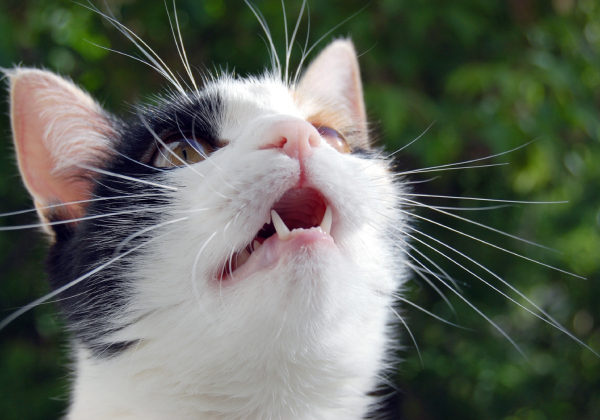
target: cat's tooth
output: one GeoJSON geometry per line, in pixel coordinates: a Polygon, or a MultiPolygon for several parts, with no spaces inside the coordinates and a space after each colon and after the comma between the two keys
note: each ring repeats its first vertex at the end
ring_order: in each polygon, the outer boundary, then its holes
{"type": "Polygon", "coordinates": [[[277,233],[280,240],[285,241],[289,239],[290,235],[290,231],[281,218],[275,210],[271,210],[271,215],[273,223],[277,233]]]}
{"type": "Polygon", "coordinates": [[[248,252],[249,251],[245,249],[237,255],[236,262],[236,268],[237,268],[244,264],[250,257],[250,253],[248,252]]]}
{"type": "Polygon", "coordinates": [[[328,205],[325,212],[324,216],[320,225],[321,229],[327,233],[328,234],[332,233],[331,232],[332,222],[332,211],[330,206],[328,205]]]}
{"type": "Polygon", "coordinates": [[[258,240],[254,240],[252,246],[253,252],[257,251],[260,246],[262,245],[258,240]]]}

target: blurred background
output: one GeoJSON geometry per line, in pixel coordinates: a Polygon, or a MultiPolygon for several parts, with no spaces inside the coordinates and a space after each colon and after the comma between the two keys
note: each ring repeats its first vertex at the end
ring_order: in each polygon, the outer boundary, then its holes
{"type": "MultiPolygon", "coordinates": [[[[413,206],[413,211],[424,219],[415,219],[414,228],[458,249],[509,282],[552,315],[583,342],[600,353],[600,3],[595,0],[404,0],[330,0],[310,2],[310,45],[342,21],[365,7],[362,11],[328,35],[315,51],[322,49],[333,37],[352,36],[359,54],[368,112],[377,144],[391,153],[410,142],[432,125],[422,138],[396,155],[397,171],[412,171],[494,155],[537,140],[522,149],[480,163],[509,164],[487,168],[411,173],[408,177],[415,193],[504,200],[569,201],[562,204],[522,204],[493,209],[476,209],[498,203],[419,197],[425,205],[458,208],[445,211],[553,248],[556,252],[543,250],[428,208],[413,206]],[[584,277],[587,281],[534,263],[457,234],[425,219],[429,219],[527,257],[584,277]]],[[[469,329],[454,328],[406,304],[398,305],[418,344],[419,352],[402,326],[398,327],[403,346],[396,373],[388,377],[395,389],[386,406],[393,419],[457,419],[552,420],[600,418],[600,358],[565,334],[535,318],[448,259],[415,240],[412,244],[456,280],[465,299],[494,321],[514,340],[527,358],[464,301],[433,278],[455,308],[456,315],[427,282],[415,274],[406,291],[406,298],[428,311],[469,329]]],[[[92,43],[137,56],[136,48],[105,20],[82,5],[66,0],[0,0],[0,67],[19,64],[46,68],[70,77],[116,114],[127,115],[130,104],[152,100],[151,95],[164,91],[167,83],[156,72],[133,59],[95,47],[92,43]]],[[[0,419],[58,419],[66,407],[70,377],[67,340],[52,304],[45,304],[24,315],[0,333],[0,419]]],[[[228,66],[240,75],[261,73],[269,61],[260,26],[249,8],[240,0],[178,0],[177,12],[190,63],[201,70],[228,66]]],[[[39,231],[0,232],[0,318],[48,292],[43,274],[44,237],[39,231]]],[[[110,0],[96,3],[145,40],[173,70],[184,72],[172,38],[163,1],[110,0]]],[[[31,202],[20,181],[11,144],[6,93],[0,102],[0,213],[31,208],[31,202]]],[[[481,268],[442,245],[412,231],[415,236],[433,246],[519,302],[525,301],[481,268]]],[[[255,0],[270,27],[281,55],[284,49],[284,26],[279,0],[255,0]]],[[[0,218],[0,227],[35,222],[34,213],[0,218]]],[[[300,1],[285,0],[289,23],[292,27],[301,7],[300,1]]],[[[307,18],[301,23],[300,44],[305,42],[307,18]]],[[[296,47],[292,68],[298,64],[301,50],[296,47]]]]}

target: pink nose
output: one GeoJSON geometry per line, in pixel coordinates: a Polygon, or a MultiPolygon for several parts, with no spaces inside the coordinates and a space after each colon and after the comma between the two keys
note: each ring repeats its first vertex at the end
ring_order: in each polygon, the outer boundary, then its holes
{"type": "Polygon", "coordinates": [[[316,128],[311,124],[303,120],[291,120],[276,122],[267,130],[267,138],[262,149],[273,148],[282,148],[283,152],[292,158],[302,161],[312,155],[313,148],[318,146],[320,142],[320,136],[316,128]]]}

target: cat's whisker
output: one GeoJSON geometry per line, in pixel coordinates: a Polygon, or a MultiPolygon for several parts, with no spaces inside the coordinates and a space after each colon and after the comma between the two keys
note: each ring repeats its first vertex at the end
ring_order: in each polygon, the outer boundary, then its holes
{"type": "Polygon", "coordinates": [[[44,210],[63,207],[75,204],[82,204],[101,201],[114,200],[120,199],[139,198],[147,197],[152,196],[162,196],[163,194],[156,193],[154,194],[151,193],[147,194],[140,194],[128,195],[109,197],[102,197],[91,199],[68,202],[45,206],[37,208],[22,210],[0,214],[0,218],[13,216],[22,214],[31,213],[39,211],[44,210]]]}
{"type": "Polygon", "coordinates": [[[93,167],[83,164],[77,164],[80,168],[88,170],[102,174],[140,183],[174,191],[179,190],[175,187],[174,187],[153,182],[115,173],[98,168],[93,167]]]}
{"type": "MultiPolygon", "coordinates": [[[[508,340],[519,353],[523,356],[525,360],[529,361],[528,357],[512,338],[498,325],[473,304],[457,290],[449,285],[445,282],[439,279],[441,283],[445,286],[474,310],[489,323],[502,335],[508,340]]],[[[429,269],[413,255],[409,251],[403,250],[407,256],[420,265],[424,268],[429,269]]],[[[404,241],[407,246],[420,255],[425,258],[432,262],[432,261],[416,248],[406,241],[404,241]]],[[[434,273],[430,271],[431,275],[434,273]]],[[[402,233],[406,234],[405,232],[402,233]]]]}
{"type": "Polygon", "coordinates": [[[124,154],[119,152],[113,148],[111,148],[111,153],[113,153],[117,154],[126,159],[132,162],[140,165],[147,168],[155,171],[166,172],[167,172],[167,170],[160,168],[151,166],[132,158],[124,154]]]}
{"type": "Polygon", "coordinates": [[[306,58],[308,45],[310,34],[310,8],[307,0],[303,1],[303,8],[306,2],[307,12],[307,32],[304,47],[300,47],[302,52],[301,59],[300,63],[297,68],[292,82],[292,86],[297,86],[302,64],[306,58]]]}
{"type": "MultiPolygon", "coordinates": [[[[288,79],[289,64],[293,46],[299,27],[307,2],[307,0],[303,0],[300,13],[296,22],[296,25],[290,41],[286,49],[286,56],[285,77],[285,81],[286,85],[291,86],[293,81],[288,79]]],[[[287,43],[287,22],[286,24],[286,45],[287,43]]],[[[282,5],[284,1],[282,0],[282,5]]]]}
{"type": "Polygon", "coordinates": [[[435,180],[440,178],[440,176],[436,176],[425,180],[412,180],[410,181],[406,180],[402,182],[406,185],[421,184],[431,182],[435,180]]]}
{"type": "MultiPolygon", "coordinates": [[[[538,247],[543,249],[561,254],[559,251],[553,249],[519,237],[500,230],[455,214],[447,212],[439,208],[434,207],[426,204],[417,202],[404,197],[397,197],[401,200],[417,205],[421,207],[427,208],[437,212],[454,218],[474,225],[494,232],[521,242],[538,247]]],[[[434,223],[432,220],[421,217],[423,216],[414,215],[414,216],[430,222],[434,223]]],[[[575,274],[569,273],[573,275],[575,274]]]]}
{"type": "Polygon", "coordinates": [[[595,354],[600,357],[600,355],[579,339],[542,308],[536,304],[523,293],[513,286],[508,282],[477,261],[451,246],[437,239],[414,228],[407,226],[411,230],[441,245],[458,254],[487,272],[522,298],[536,310],[547,318],[544,318],[518,302],[506,294],[460,264],[429,244],[403,231],[403,233],[445,257],[464,270],[478,279],[498,293],[509,300],[536,317],[554,327],[565,334],[578,343],[591,351],[595,354]]]}
{"type": "Polygon", "coordinates": [[[322,36],[306,51],[301,60],[298,66],[296,74],[293,80],[298,80],[303,65],[305,60],[312,51],[321,41],[327,37],[337,29],[344,24],[365,10],[370,5],[367,5],[338,24],[331,29],[322,36]]]}
{"type": "MultiPolygon", "coordinates": [[[[494,210],[511,207],[514,207],[514,205],[505,204],[507,205],[486,206],[480,207],[468,207],[466,208],[462,207],[440,206],[426,206],[435,209],[455,211],[483,211],[494,210]]],[[[414,206],[421,207],[426,207],[420,204],[414,206]]]]}
{"type": "MultiPolygon", "coordinates": [[[[427,208],[447,210],[456,211],[478,211],[493,210],[505,208],[510,207],[515,207],[515,204],[508,204],[492,206],[468,207],[439,206],[433,205],[426,205],[419,203],[413,203],[412,206],[417,207],[422,207],[427,208]]],[[[395,200],[390,200],[380,199],[377,201],[388,203],[395,203],[395,200]]],[[[397,198],[400,196],[394,196],[397,198]]]]}
{"type": "Polygon", "coordinates": [[[171,213],[176,214],[195,213],[201,212],[209,210],[213,210],[216,208],[194,208],[196,209],[180,210],[175,210],[171,211],[171,213]]]}
{"type": "MultiPolygon", "coordinates": [[[[384,220],[381,220],[391,228],[396,230],[439,254],[479,280],[507,299],[539,319],[547,323],[565,334],[575,341],[591,351],[600,357],[600,355],[579,339],[570,332],[549,314],[516,288],[483,265],[472,258],[439,240],[432,237],[408,225],[406,227],[411,230],[430,239],[455,252],[465,258],[490,274],[512,290],[522,298],[536,310],[544,316],[538,314],[515,300],[476,274],[442,252],[429,244],[410,234],[404,230],[384,220]]],[[[435,263],[407,242],[398,236],[394,235],[412,249],[431,263],[435,265],[435,263]]],[[[417,260],[415,260],[431,274],[433,274],[430,270],[417,260]]],[[[412,270],[419,275],[427,281],[426,277],[422,275],[419,271],[412,270]]],[[[437,275],[433,275],[440,280],[441,280],[437,275]]],[[[444,281],[443,284],[447,285],[444,281]]],[[[384,218],[385,216],[380,214],[384,218]]]]}
{"type": "Polygon", "coordinates": [[[392,153],[386,156],[385,157],[386,160],[391,158],[391,157],[405,149],[423,137],[437,121],[433,121],[420,135],[408,143],[392,153]]]}
{"type": "Polygon", "coordinates": [[[251,10],[259,22],[267,38],[270,47],[270,51],[272,68],[273,73],[281,79],[282,75],[282,70],[280,61],[269,29],[265,19],[262,15],[259,9],[251,4],[248,0],[243,0],[251,10]]]}
{"type": "Polygon", "coordinates": [[[196,299],[198,303],[202,300],[198,290],[197,285],[197,272],[199,260],[201,255],[206,247],[215,236],[219,232],[216,229],[211,235],[204,243],[196,255],[193,262],[192,269],[191,277],[192,289],[196,299]]]}
{"type": "Polygon", "coordinates": [[[449,321],[429,311],[405,298],[398,294],[393,294],[394,298],[398,300],[406,303],[425,313],[438,320],[444,323],[464,330],[473,331],[472,329],[464,327],[458,324],[449,321]]]}
{"type": "Polygon", "coordinates": [[[492,199],[472,197],[455,196],[437,195],[427,194],[407,193],[403,193],[399,195],[395,195],[395,197],[408,197],[406,196],[415,197],[440,198],[450,199],[478,201],[493,202],[505,203],[522,204],[564,204],[569,202],[567,201],[526,201],[514,200],[496,199],[492,199]]]}
{"type": "MultiPolygon", "coordinates": [[[[586,278],[582,276],[575,274],[541,262],[531,258],[522,255],[485,241],[473,236],[469,235],[465,233],[442,224],[415,214],[407,212],[405,213],[428,222],[439,226],[474,240],[505,252],[518,257],[546,267],[565,274],[576,277],[581,279],[586,280],[586,278]]],[[[403,212],[403,210],[399,210],[403,212]]],[[[453,215],[457,217],[459,216],[453,215]]]]}
{"type": "Polygon", "coordinates": [[[53,222],[43,222],[25,225],[12,226],[0,227],[0,231],[9,231],[20,230],[44,227],[49,226],[53,226],[72,223],[76,223],[82,221],[125,215],[142,212],[159,211],[166,210],[168,207],[156,207],[149,209],[139,209],[122,211],[118,212],[94,215],[71,219],[55,221],[53,222]]]}
{"type": "Polygon", "coordinates": [[[162,76],[166,78],[169,82],[173,83],[168,74],[164,73],[161,69],[136,56],[125,53],[124,52],[107,47],[94,43],[90,41],[86,40],[86,42],[94,46],[107,51],[122,55],[129,58],[144,64],[156,71],[162,76]]]}
{"type": "Polygon", "coordinates": [[[84,280],[101,271],[112,264],[118,261],[137,250],[168,235],[170,232],[157,236],[113,258],[65,285],[26,305],[5,318],[0,323],[0,331],[17,318],[42,303],[58,295],[84,280]]]}
{"type": "Polygon", "coordinates": [[[457,162],[449,164],[441,165],[433,167],[431,168],[438,168],[451,167],[471,163],[477,162],[502,156],[511,153],[528,146],[540,138],[535,139],[530,141],[524,144],[504,152],[502,152],[484,157],[480,158],[473,159],[465,161],[457,162]]]}
{"type": "MultiPolygon", "coordinates": [[[[444,301],[457,318],[459,318],[452,304],[441,290],[428,278],[417,272],[418,275],[429,284],[444,301]]],[[[452,284],[457,290],[461,291],[461,290],[456,281],[444,270],[437,264],[425,255],[419,252],[420,255],[424,258],[444,275],[452,284]]],[[[425,265],[419,261],[415,260],[420,265],[432,275],[438,279],[443,284],[447,285],[447,283],[439,277],[425,265]]],[[[396,239],[400,240],[404,245],[409,245],[405,239],[392,232],[387,231],[387,236],[391,235],[396,239]]],[[[397,246],[403,252],[407,251],[401,246],[397,246]]]]}
{"type": "Polygon", "coordinates": [[[142,229],[135,233],[130,235],[119,243],[119,245],[114,249],[113,256],[120,254],[123,248],[129,244],[132,240],[153,230],[166,226],[184,221],[190,218],[188,217],[184,217],[172,220],[161,223],[142,229]]]}
{"type": "Polygon", "coordinates": [[[412,332],[405,321],[391,305],[387,305],[387,306],[396,316],[401,322],[404,326],[409,334],[414,344],[420,359],[422,367],[424,367],[424,364],[421,353],[416,340],[412,332]]]}
{"type": "Polygon", "coordinates": [[[288,71],[290,46],[288,40],[288,34],[287,19],[284,0],[281,0],[281,4],[282,8],[284,25],[285,43],[285,67],[284,71],[285,77],[284,75],[283,81],[287,84],[288,71]]]}
{"type": "Polygon", "coordinates": [[[461,167],[439,167],[429,168],[400,172],[396,175],[401,176],[406,176],[404,175],[423,173],[436,172],[454,170],[460,170],[469,169],[482,168],[502,166],[508,165],[510,163],[495,163],[497,164],[476,165],[461,167]]]}
{"type": "Polygon", "coordinates": [[[159,73],[169,81],[176,88],[182,93],[185,93],[185,91],[176,77],[156,52],[146,44],[143,40],[127,27],[116,20],[114,16],[110,16],[102,12],[88,0],[89,6],[79,3],[83,7],[96,13],[103,17],[132,42],[138,49],[145,56],[151,61],[155,68],[160,69],[159,73]]]}
{"type": "MultiPolygon", "coordinates": [[[[421,271],[415,270],[416,266],[415,268],[412,264],[408,267],[410,268],[431,287],[432,287],[437,294],[441,297],[451,310],[456,318],[458,319],[458,315],[454,307],[445,294],[421,271]]],[[[444,278],[450,281],[454,281],[453,279],[446,276],[435,273],[435,277],[440,281],[444,278]]],[[[430,269],[428,273],[433,274],[430,269]]]]}
{"type": "Polygon", "coordinates": [[[198,88],[189,63],[184,45],[181,32],[176,8],[176,4],[175,0],[173,0],[173,12],[175,20],[179,42],[175,34],[172,21],[167,4],[166,0],[164,0],[167,15],[173,36],[177,50],[181,60],[190,80],[193,85],[195,91],[198,92],[198,88]]]}
{"type": "MultiPolygon", "coordinates": [[[[424,270],[423,268],[415,266],[415,265],[409,262],[405,264],[413,271],[418,271],[421,273],[425,274],[425,273],[429,274],[430,273],[428,270],[424,270]]],[[[455,279],[454,280],[455,282],[463,287],[470,287],[470,284],[467,283],[463,281],[459,281],[455,279]]],[[[434,273],[436,276],[448,281],[451,279],[445,278],[447,277],[440,273],[434,273]]]]}

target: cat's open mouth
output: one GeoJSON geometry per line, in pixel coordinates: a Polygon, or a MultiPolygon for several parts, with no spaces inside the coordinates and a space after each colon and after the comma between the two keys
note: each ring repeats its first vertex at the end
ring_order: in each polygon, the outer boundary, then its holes
{"type": "Polygon", "coordinates": [[[291,241],[300,236],[312,235],[312,237],[325,236],[330,237],[333,218],[331,207],[326,202],[319,192],[311,188],[289,189],[271,208],[271,221],[265,224],[250,243],[241,251],[234,254],[227,262],[221,273],[221,279],[226,279],[235,271],[239,269],[249,261],[253,253],[257,252],[267,240],[277,237],[280,242],[291,241]]]}

